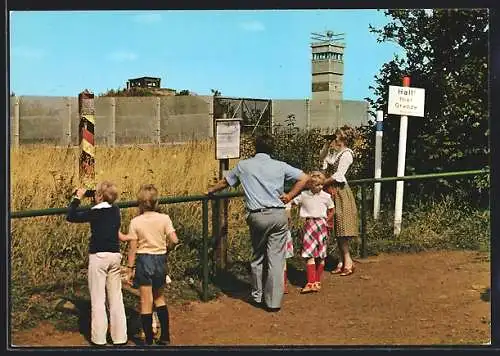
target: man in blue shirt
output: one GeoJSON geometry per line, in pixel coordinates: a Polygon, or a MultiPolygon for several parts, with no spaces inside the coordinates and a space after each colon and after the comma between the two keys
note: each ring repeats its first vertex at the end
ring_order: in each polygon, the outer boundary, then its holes
{"type": "Polygon", "coordinates": [[[233,187],[241,184],[245,194],[245,202],[247,213],[247,222],[250,232],[253,250],[253,258],[251,262],[252,278],[252,289],[251,297],[254,304],[262,305],[263,299],[269,311],[280,311],[284,290],[283,272],[285,263],[285,251],[286,235],[288,228],[288,221],[285,210],[285,204],[295,197],[305,186],[309,180],[309,176],[299,169],[293,167],[284,162],[272,159],[270,155],[274,147],[272,135],[256,136],[255,146],[256,152],[254,157],[241,161],[228,173],[226,177],[208,190],[207,194],[212,194],[229,186],[233,187]],[[291,180],[296,181],[289,193],[284,194],[284,183],[291,180]],[[267,270],[265,282],[263,279],[264,265],[267,270]]]}

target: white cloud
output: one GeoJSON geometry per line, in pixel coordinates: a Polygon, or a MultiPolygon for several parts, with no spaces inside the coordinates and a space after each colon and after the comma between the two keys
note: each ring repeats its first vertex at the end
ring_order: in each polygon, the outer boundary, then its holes
{"type": "Polygon", "coordinates": [[[16,46],[18,47],[13,47],[11,50],[11,55],[15,57],[21,57],[31,59],[41,59],[47,55],[46,51],[41,49],[33,48],[22,46],[16,46]]]}
{"type": "Polygon", "coordinates": [[[107,57],[111,60],[117,62],[132,61],[137,60],[138,56],[136,53],[128,51],[117,51],[112,53],[107,57]]]}
{"type": "Polygon", "coordinates": [[[255,21],[249,21],[240,23],[240,26],[243,30],[252,32],[256,32],[265,31],[265,26],[262,22],[253,20],[255,21]]]}
{"type": "Polygon", "coordinates": [[[147,13],[145,14],[139,14],[134,16],[133,21],[138,23],[145,24],[150,24],[160,22],[162,19],[161,15],[157,13],[147,13]]]}

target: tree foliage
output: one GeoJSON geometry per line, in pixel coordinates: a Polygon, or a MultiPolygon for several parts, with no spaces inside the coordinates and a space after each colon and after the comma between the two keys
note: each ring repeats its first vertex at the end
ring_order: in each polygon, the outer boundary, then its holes
{"type": "Polygon", "coordinates": [[[222,94],[220,90],[216,89],[211,89],[211,94],[212,92],[213,96],[221,96],[222,94]]]}
{"type": "Polygon", "coordinates": [[[176,92],[176,96],[189,96],[191,94],[189,90],[182,90],[177,93],[176,92]]]}
{"type": "MultiPolygon", "coordinates": [[[[388,89],[389,85],[401,86],[403,75],[411,76],[411,86],[426,89],[425,118],[409,118],[407,143],[406,174],[417,174],[478,169],[489,166],[488,89],[488,9],[461,10],[449,9],[431,11],[419,9],[417,10],[387,10],[384,14],[391,19],[388,24],[381,28],[370,27],[370,31],[378,35],[378,42],[395,42],[403,48],[406,54],[404,58],[396,55],[392,60],[384,64],[379,73],[375,78],[375,86],[371,87],[375,98],[366,98],[374,110],[382,110],[387,114],[388,89]]],[[[383,157],[383,176],[392,176],[396,174],[400,117],[386,114],[384,122],[383,157]]],[[[440,188],[446,187],[447,183],[443,181],[440,188]]],[[[457,187],[452,185],[447,188],[457,187]]]]}
{"type": "Polygon", "coordinates": [[[160,94],[158,94],[147,88],[131,87],[133,88],[125,89],[111,89],[99,95],[101,97],[135,97],[156,96],[160,96],[160,94]]]}

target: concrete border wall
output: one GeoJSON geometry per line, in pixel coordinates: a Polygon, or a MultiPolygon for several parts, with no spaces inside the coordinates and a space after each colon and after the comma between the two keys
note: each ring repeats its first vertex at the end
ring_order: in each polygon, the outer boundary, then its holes
{"type": "MultiPolygon", "coordinates": [[[[95,135],[96,145],[110,145],[176,142],[181,142],[193,139],[207,139],[213,136],[213,126],[212,122],[213,108],[213,101],[211,96],[174,96],[170,97],[95,97],[96,120],[95,135]]],[[[60,146],[78,145],[78,128],[79,124],[78,101],[77,97],[20,96],[10,98],[10,130],[11,144],[15,146],[26,144],[48,144],[60,146]]]]}
{"type": "MultiPolygon", "coordinates": [[[[95,138],[97,145],[147,144],[170,143],[213,138],[213,96],[165,96],[163,97],[99,97],[95,98],[96,120],[95,138]]],[[[77,97],[22,96],[10,98],[10,130],[11,144],[15,146],[25,144],[44,143],[62,146],[78,145],[78,131],[79,121],[77,97]]],[[[272,100],[272,116],[273,124],[285,125],[287,117],[291,114],[295,116],[295,124],[299,129],[317,128],[328,130],[347,124],[354,126],[366,125],[369,119],[368,103],[364,101],[312,100],[272,100]]]]}

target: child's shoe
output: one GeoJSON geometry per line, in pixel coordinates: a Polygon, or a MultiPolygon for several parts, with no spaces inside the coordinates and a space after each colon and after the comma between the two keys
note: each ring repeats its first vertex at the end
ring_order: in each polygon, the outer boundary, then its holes
{"type": "Polygon", "coordinates": [[[307,283],[305,287],[303,288],[302,289],[300,293],[303,294],[305,294],[315,292],[315,284],[313,283],[307,283]]]}

